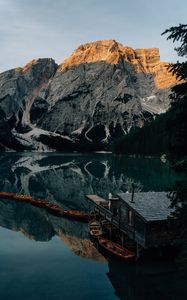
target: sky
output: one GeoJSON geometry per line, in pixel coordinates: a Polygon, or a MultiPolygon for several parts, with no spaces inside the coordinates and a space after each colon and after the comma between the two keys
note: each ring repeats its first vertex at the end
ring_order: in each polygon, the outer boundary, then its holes
{"type": "Polygon", "coordinates": [[[161,60],[165,61],[174,62],[178,60],[177,54],[174,50],[174,45],[171,41],[167,41],[165,36],[161,36],[162,32],[169,27],[179,25],[179,23],[186,24],[187,18],[187,0],[83,0],[0,0],[0,71],[23,66],[32,59],[46,57],[53,57],[57,63],[60,63],[76,49],[80,45],[88,42],[105,39],[114,39],[124,45],[134,48],[149,48],[156,47],[160,49],[161,60]]]}

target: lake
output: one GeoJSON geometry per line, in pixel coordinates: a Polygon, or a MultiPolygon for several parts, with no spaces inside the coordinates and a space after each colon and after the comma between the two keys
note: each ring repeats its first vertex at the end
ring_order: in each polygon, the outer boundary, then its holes
{"type": "MultiPolygon", "coordinates": [[[[186,288],[187,284],[186,273],[173,263],[157,261],[153,262],[126,264],[111,258],[104,258],[93,245],[89,239],[87,224],[53,216],[43,209],[32,206],[27,203],[21,203],[8,200],[0,199],[0,300],[47,300],[75,299],[80,300],[103,300],[122,299],[126,300],[185,299],[186,288]]],[[[35,197],[43,198],[59,205],[66,209],[74,209],[89,210],[92,206],[85,198],[85,194],[98,194],[105,197],[110,193],[115,194],[125,190],[124,183],[126,179],[132,179],[141,183],[144,191],[165,191],[170,190],[172,186],[179,177],[170,169],[168,165],[157,158],[133,158],[108,154],[89,154],[31,153],[0,153],[0,191],[4,191],[25,194],[30,194],[35,197]]]]}

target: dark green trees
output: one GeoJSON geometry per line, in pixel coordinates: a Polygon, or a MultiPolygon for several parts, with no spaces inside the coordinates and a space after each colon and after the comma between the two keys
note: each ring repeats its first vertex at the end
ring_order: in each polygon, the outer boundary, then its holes
{"type": "Polygon", "coordinates": [[[144,126],[145,127],[139,128],[135,128],[131,130],[129,134],[121,136],[114,142],[113,146],[115,153],[131,154],[147,156],[160,156],[163,154],[167,154],[170,146],[171,136],[172,133],[168,127],[168,123],[171,118],[171,114],[169,110],[166,113],[156,117],[156,119],[152,121],[147,121],[144,126]]]}
{"type": "MultiPolygon", "coordinates": [[[[172,88],[172,93],[171,97],[172,101],[172,105],[171,110],[173,114],[170,123],[171,130],[173,131],[172,136],[171,144],[170,153],[177,157],[177,161],[181,157],[185,157],[187,154],[187,118],[186,120],[187,114],[187,61],[183,61],[169,66],[172,73],[175,74],[178,79],[182,81],[177,85],[172,88]]],[[[172,39],[174,43],[177,41],[181,45],[175,48],[179,56],[186,58],[187,56],[187,25],[180,24],[180,25],[166,30],[163,34],[167,34],[168,35],[167,39],[172,39]]]]}
{"type": "MultiPolygon", "coordinates": [[[[172,132],[171,139],[171,145],[169,151],[169,158],[171,163],[173,167],[183,173],[185,177],[183,181],[177,182],[175,187],[175,191],[171,193],[171,197],[172,205],[175,209],[175,213],[173,215],[173,224],[177,230],[178,237],[178,241],[181,246],[180,260],[181,259],[187,263],[187,60],[182,62],[178,62],[170,67],[171,72],[173,72],[182,82],[176,86],[172,88],[172,105],[171,109],[172,113],[172,117],[169,123],[172,132]]],[[[187,25],[180,25],[166,30],[163,34],[167,34],[168,35],[167,39],[173,40],[173,42],[177,41],[180,45],[175,49],[180,57],[187,58],[187,25]]]]}
{"type": "MultiPolygon", "coordinates": [[[[186,124],[187,112],[187,103],[186,99],[187,95],[187,61],[178,62],[169,66],[170,71],[175,74],[181,83],[173,87],[171,96],[172,104],[170,110],[166,113],[156,117],[156,119],[152,121],[148,121],[143,128],[134,128],[130,133],[125,136],[124,135],[115,142],[113,146],[115,152],[127,154],[154,155],[159,156],[163,154],[168,154],[174,157],[178,157],[177,160],[181,157],[185,156],[187,152],[187,128],[186,124]]],[[[168,35],[167,39],[171,39],[175,42],[178,42],[179,46],[175,48],[179,56],[183,56],[184,60],[187,55],[187,25],[180,25],[166,30],[163,34],[168,35]]]]}

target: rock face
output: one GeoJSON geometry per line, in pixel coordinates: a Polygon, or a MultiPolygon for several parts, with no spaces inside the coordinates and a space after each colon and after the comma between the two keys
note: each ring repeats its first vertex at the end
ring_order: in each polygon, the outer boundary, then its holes
{"type": "MultiPolygon", "coordinates": [[[[145,120],[166,111],[169,106],[169,91],[172,85],[176,84],[176,78],[168,72],[166,63],[160,61],[159,50],[155,48],[134,50],[112,40],[107,40],[81,45],[59,66],[51,59],[40,59],[32,61],[24,67],[8,71],[0,74],[0,128],[7,122],[10,128],[9,133],[12,140],[25,149],[52,149],[63,150],[67,149],[74,150],[86,148],[103,149],[120,133],[126,133],[134,126],[140,127],[144,125],[145,120]]],[[[0,136],[5,131],[1,130],[0,136]]]]}

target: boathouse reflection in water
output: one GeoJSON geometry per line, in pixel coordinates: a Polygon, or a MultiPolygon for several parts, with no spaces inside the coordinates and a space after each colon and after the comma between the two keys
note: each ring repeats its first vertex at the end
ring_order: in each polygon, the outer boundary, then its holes
{"type": "Polygon", "coordinates": [[[109,267],[109,271],[107,275],[111,282],[115,290],[116,295],[121,299],[126,300],[177,300],[175,299],[182,300],[186,299],[187,291],[187,271],[184,269],[180,269],[179,266],[173,263],[164,261],[152,261],[140,263],[132,264],[127,263],[124,265],[120,262],[116,260],[109,259],[108,263],[109,267]]]}

